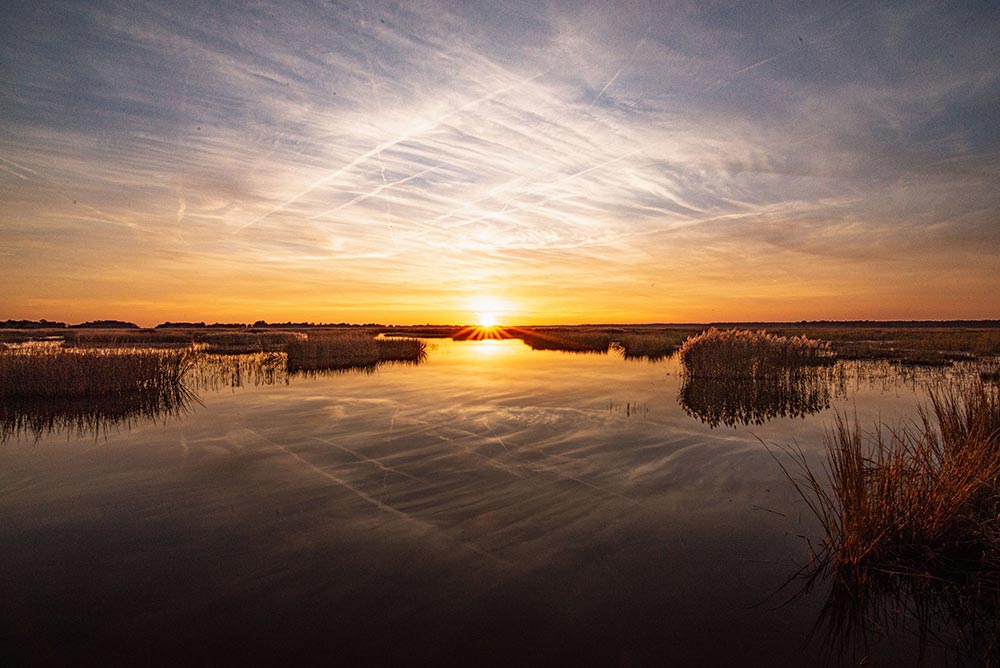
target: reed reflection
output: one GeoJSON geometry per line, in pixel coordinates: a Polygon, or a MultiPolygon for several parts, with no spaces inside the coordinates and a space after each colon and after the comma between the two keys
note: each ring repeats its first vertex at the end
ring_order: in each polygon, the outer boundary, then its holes
{"type": "Polygon", "coordinates": [[[94,437],[113,429],[130,428],[134,424],[180,417],[202,401],[198,393],[289,383],[292,378],[307,378],[346,373],[372,374],[385,364],[418,364],[426,358],[425,345],[414,339],[374,341],[368,340],[346,350],[328,342],[292,352],[263,352],[240,354],[211,354],[204,348],[187,348],[180,350],[125,349],[95,350],[69,350],[52,345],[0,350],[0,365],[5,373],[0,391],[0,444],[12,439],[37,440],[45,436],[62,433],[94,437]]]}
{"type": "Polygon", "coordinates": [[[685,376],[678,398],[679,404],[686,413],[713,428],[723,425],[731,427],[763,424],[775,418],[802,417],[827,409],[834,394],[834,385],[829,374],[816,368],[745,378],[685,376]]]}
{"type": "Polygon", "coordinates": [[[995,573],[965,568],[963,564],[930,572],[917,572],[865,569],[861,572],[843,573],[832,567],[832,562],[821,558],[802,573],[806,583],[799,595],[804,595],[820,585],[828,587],[826,598],[813,629],[813,636],[828,646],[834,656],[862,658],[876,656],[881,650],[887,638],[894,636],[915,636],[918,640],[919,656],[945,656],[949,665],[1000,666],[1000,584],[995,573]]]}

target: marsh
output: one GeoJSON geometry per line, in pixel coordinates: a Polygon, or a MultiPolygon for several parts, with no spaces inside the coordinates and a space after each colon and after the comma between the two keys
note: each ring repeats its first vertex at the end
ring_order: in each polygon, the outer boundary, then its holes
{"type": "MultiPolygon", "coordinates": [[[[629,358],[620,349],[585,355],[535,349],[518,339],[457,340],[424,339],[425,357],[415,362],[388,361],[359,370],[329,369],[304,373],[283,365],[284,353],[206,357],[186,375],[193,397],[156,414],[136,412],[92,430],[75,422],[38,429],[8,427],[0,459],[0,539],[4,550],[2,621],[14,659],[38,663],[340,663],[344,665],[620,665],[703,665],[796,666],[816,663],[834,651],[813,628],[827,603],[822,587],[798,597],[788,584],[823,531],[760,442],[798,443],[811,462],[822,462],[825,432],[837,410],[857,411],[860,420],[909,420],[936,370],[840,363],[836,379],[826,367],[806,384],[735,401],[687,381],[677,356],[653,360],[629,358]]],[[[943,660],[972,662],[956,624],[932,619],[939,642],[927,648],[918,641],[919,621],[904,619],[874,646],[845,645],[833,652],[832,665],[850,665],[866,654],[882,665],[909,666],[943,660]]],[[[948,374],[976,374],[978,367],[958,363],[948,374]]]]}

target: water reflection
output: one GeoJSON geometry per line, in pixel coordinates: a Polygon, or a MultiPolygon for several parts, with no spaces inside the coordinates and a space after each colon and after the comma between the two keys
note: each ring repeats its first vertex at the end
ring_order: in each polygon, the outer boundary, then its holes
{"type": "Polygon", "coordinates": [[[342,374],[374,374],[381,366],[415,364],[419,361],[393,360],[328,368],[290,368],[286,353],[266,352],[246,354],[212,354],[199,351],[193,363],[185,373],[181,383],[167,384],[157,388],[125,393],[94,394],[70,397],[22,397],[6,398],[0,406],[0,444],[12,439],[37,440],[46,435],[66,433],[78,436],[95,436],[112,429],[130,428],[140,422],[152,422],[180,416],[202,401],[199,393],[288,383],[294,378],[312,378],[342,374]]]}
{"type": "Polygon", "coordinates": [[[22,438],[37,440],[46,435],[62,433],[97,436],[112,429],[128,428],[139,421],[156,421],[179,416],[187,412],[198,399],[195,393],[182,384],[157,390],[79,397],[55,398],[6,398],[0,405],[0,443],[22,438]]]}
{"type": "Polygon", "coordinates": [[[842,383],[835,383],[836,377],[824,369],[809,369],[764,377],[736,378],[698,377],[685,376],[678,399],[685,412],[714,428],[720,426],[759,425],[778,417],[803,417],[829,408],[832,396],[843,396],[842,383]]]}
{"type": "Polygon", "coordinates": [[[995,574],[987,574],[975,569],[946,572],[889,572],[873,568],[847,574],[835,572],[830,563],[821,560],[806,571],[804,593],[823,583],[829,588],[813,632],[830,648],[832,654],[847,657],[877,659],[881,654],[891,657],[893,649],[886,646],[887,638],[911,637],[916,639],[920,656],[934,655],[946,658],[947,665],[1000,666],[1000,645],[997,640],[1000,627],[1000,585],[995,574]]]}
{"type": "MultiPolygon", "coordinates": [[[[743,668],[819,665],[827,654],[800,646],[822,602],[805,598],[782,610],[756,605],[785,579],[789,562],[805,557],[798,535],[810,531],[769,455],[746,433],[719,433],[684,414],[675,401],[681,380],[676,359],[653,364],[622,360],[616,355],[569,355],[534,351],[518,340],[481,343],[441,341],[421,368],[394,365],[373,376],[339,372],[308,377],[290,374],[279,357],[219,357],[186,379],[205,400],[181,420],[112,435],[101,447],[81,448],[69,439],[48,438],[42,447],[0,447],[0,544],[5,545],[0,625],[14,634],[8,663],[136,663],[156,647],[159,664],[327,662],[334,656],[346,665],[737,665],[743,668]]],[[[793,438],[809,447],[821,435],[822,417],[755,429],[768,441],[793,438]]],[[[892,415],[897,400],[873,392],[861,395],[860,410],[892,415]]],[[[882,666],[913,666],[906,653],[882,666]]]]}

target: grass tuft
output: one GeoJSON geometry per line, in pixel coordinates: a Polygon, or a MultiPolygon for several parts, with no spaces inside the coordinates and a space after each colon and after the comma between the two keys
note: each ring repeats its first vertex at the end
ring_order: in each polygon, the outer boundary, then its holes
{"type": "Polygon", "coordinates": [[[58,343],[32,343],[19,346],[11,346],[0,350],[0,398],[17,397],[73,397],[154,392],[180,385],[183,375],[193,362],[195,354],[189,350],[156,350],[127,348],[105,349],[69,349],[60,347],[58,343]]]}
{"type": "Polygon", "coordinates": [[[730,329],[720,330],[713,327],[697,336],[689,337],[680,348],[680,358],[686,374],[691,377],[714,378],[758,378],[779,375],[792,370],[831,364],[835,359],[827,343],[804,337],[785,337],[758,331],[730,329]]]}
{"type": "Polygon", "coordinates": [[[372,367],[385,362],[403,362],[418,363],[426,360],[426,345],[423,341],[407,338],[380,338],[352,333],[342,334],[311,334],[306,338],[289,341],[286,346],[288,371],[292,373],[304,371],[329,370],[372,367]]]}

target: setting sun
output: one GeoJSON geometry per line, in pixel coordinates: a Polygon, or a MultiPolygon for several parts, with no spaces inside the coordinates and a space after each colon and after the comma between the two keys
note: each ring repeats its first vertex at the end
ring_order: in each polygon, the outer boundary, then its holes
{"type": "Polygon", "coordinates": [[[477,324],[482,328],[495,328],[499,323],[497,314],[493,312],[485,312],[483,313],[479,313],[477,317],[477,324]]]}
{"type": "Polygon", "coordinates": [[[513,305],[494,296],[478,295],[469,299],[466,305],[470,317],[468,321],[481,329],[492,329],[498,327],[502,321],[509,318],[514,309],[513,305]]]}

